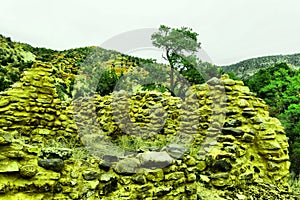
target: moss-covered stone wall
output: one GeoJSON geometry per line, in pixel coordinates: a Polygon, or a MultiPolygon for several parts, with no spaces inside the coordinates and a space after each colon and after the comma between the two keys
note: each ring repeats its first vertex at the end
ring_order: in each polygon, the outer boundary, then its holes
{"type": "Polygon", "coordinates": [[[277,119],[269,117],[267,105],[260,99],[255,97],[242,82],[229,79],[226,75],[219,79],[214,78],[202,85],[196,85],[189,88],[184,99],[173,97],[168,93],[148,92],[141,92],[132,95],[123,91],[115,92],[111,95],[102,97],[96,95],[90,98],[81,98],[74,100],[70,106],[60,101],[55,88],[55,75],[51,65],[37,62],[33,68],[25,72],[21,80],[10,89],[0,94],[0,199],[219,199],[257,199],[265,194],[281,200],[282,194],[289,191],[287,180],[289,175],[288,143],[282,126],[277,119]]]}

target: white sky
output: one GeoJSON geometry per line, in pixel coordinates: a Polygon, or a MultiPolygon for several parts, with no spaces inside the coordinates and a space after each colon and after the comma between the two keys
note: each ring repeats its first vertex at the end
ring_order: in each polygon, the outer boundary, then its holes
{"type": "Polygon", "coordinates": [[[248,58],[266,55],[300,53],[300,0],[294,0],[180,0],[125,0],[28,0],[0,0],[0,33],[10,37],[14,40],[28,43],[34,46],[46,47],[59,50],[101,44],[115,36],[128,31],[145,28],[158,28],[161,23],[175,28],[185,26],[190,27],[199,34],[199,39],[202,43],[202,47],[215,64],[230,64],[248,58]]]}

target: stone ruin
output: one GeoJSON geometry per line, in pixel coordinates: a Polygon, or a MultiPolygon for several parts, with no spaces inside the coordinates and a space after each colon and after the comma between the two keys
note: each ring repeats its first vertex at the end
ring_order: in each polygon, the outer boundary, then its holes
{"type": "Polygon", "coordinates": [[[55,87],[55,75],[51,65],[38,62],[31,69],[25,72],[20,82],[15,83],[10,89],[0,93],[0,199],[150,199],[256,199],[272,197],[274,199],[293,199],[288,195],[289,189],[288,181],[289,173],[288,143],[283,127],[276,118],[269,117],[268,108],[262,99],[258,98],[240,81],[231,80],[225,75],[220,79],[213,78],[204,84],[190,87],[184,99],[173,97],[169,93],[149,92],[139,92],[133,95],[123,91],[115,92],[108,96],[95,96],[88,98],[78,98],[71,104],[67,104],[59,99],[55,87]]]}

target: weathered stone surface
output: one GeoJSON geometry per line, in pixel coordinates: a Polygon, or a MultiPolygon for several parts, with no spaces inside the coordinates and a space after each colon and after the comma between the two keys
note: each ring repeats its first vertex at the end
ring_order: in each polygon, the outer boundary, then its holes
{"type": "Polygon", "coordinates": [[[240,179],[245,180],[249,180],[253,179],[253,172],[248,172],[241,174],[239,178],[240,179]]]}
{"type": "Polygon", "coordinates": [[[8,99],[0,99],[0,107],[4,107],[8,105],[10,102],[8,99]]]}
{"type": "Polygon", "coordinates": [[[73,152],[72,151],[71,149],[67,148],[58,148],[51,147],[47,148],[43,148],[41,151],[41,157],[48,158],[59,158],[63,160],[65,160],[71,157],[73,152]]]}
{"type": "Polygon", "coordinates": [[[183,157],[181,156],[185,155],[183,154],[187,152],[187,149],[182,146],[178,144],[171,144],[167,145],[165,149],[161,149],[164,150],[172,157],[178,159],[183,157]]]}
{"type": "Polygon", "coordinates": [[[64,165],[64,163],[62,159],[58,159],[57,158],[53,159],[46,159],[40,160],[38,161],[38,165],[46,169],[51,170],[57,172],[61,171],[63,169],[64,165]]]}
{"type": "Polygon", "coordinates": [[[141,165],[141,161],[139,159],[133,158],[127,158],[118,162],[117,163],[114,169],[115,169],[116,172],[120,174],[131,174],[137,172],[141,165]]]}
{"type": "Polygon", "coordinates": [[[231,142],[231,143],[235,141],[236,139],[234,136],[230,135],[220,135],[218,136],[217,137],[217,141],[222,143],[227,142],[231,142]]]}
{"type": "Polygon", "coordinates": [[[68,119],[69,118],[65,115],[61,114],[59,117],[59,120],[63,121],[67,121],[68,119]]]}
{"type": "Polygon", "coordinates": [[[273,162],[269,161],[267,164],[267,166],[268,170],[273,171],[275,171],[280,170],[280,166],[277,164],[273,162]]]}
{"type": "Polygon", "coordinates": [[[23,165],[25,166],[21,166],[20,169],[20,175],[24,178],[30,178],[36,175],[38,171],[36,166],[34,165],[23,165]]]}
{"type": "Polygon", "coordinates": [[[139,174],[135,174],[132,178],[135,183],[143,185],[144,183],[145,185],[147,181],[145,175],[139,174]]]}
{"type": "Polygon", "coordinates": [[[210,178],[208,176],[204,175],[200,175],[200,179],[202,182],[209,183],[210,182],[210,178]]]}
{"type": "Polygon", "coordinates": [[[158,195],[156,196],[160,196],[159,197],[167,194],[173,189],[170,185],[170,187],[159,187],[155,189],[155,193],[158,195]]]}
{"type": "Polygon", "coordinates": [[[249,134],[245,133],[242,138],[243,141],[250,143],[254,142],[255,137],[249,134]]]}
{"type": "Polygon", "coordinates": [[[55,132],[51,130],[47,129],[36,129],[32,131],[32,134],[43,135],[55,135],[55,132]]]}
{"type": "Polygon", "coordinates": [[[218,79],[219,78],[214,77],[210,79],[209,79],[206,83],[212,86],[219,85],[223,83],[218,79]]]}
{"type": "Polygon", "coordinates": [[[258,145],[259,149],[266,150],[277,150],[281,149],[281,148],[280,144],[276,141],[268,140],[264,140],[266,141],[262,141],[258,142],[258,145]]]}
{"type": "Polygon", "coordinates": [[[169,165],[173,162],[173,158],[171,157],[170,156],[167,152],[163,151],[164,152],[148,152],[137,155],[140,160],[142,166],[147,168],[156,167],[161,168],[169,165]]]}
{"type": "Polygon", "coordinates": [[[236,128],[232,128],[228,127],[230,128],[224,128],[222,129],[222,133],[226,135],[228,134],[229,135],[238,136],[242,136],[244,132],[242,132],[244,131],[236,128]]]}
{"type": "Polygon", "coordinates": [[[195,158],[191,156],[187,156],[187,159],[185,159],[185,162],[187,166],[195,166],[197,163],[195,158]]]}
{"type": "Polygon", "coordinates": [[[240,99],[238,102],[238,105],[241,107],[248,107],[251,105],[248,103],[249,102],[244,99],[240,99]]]}
{"type": "Polygon", "coordinates": [[[211,180],[211,184],[214,185],[214,186],[220,188],[218,187],[223,187],[227,186],[231,184],[230,180],[226,179],[225,179],[219,178],[221,179],[215,179],[211,180]]]}
{"type": "Polygon", "coordinates": [[[9,158],[16,159],[23,159],[25,156],[24,152],[23,152],[19,150],[11,150],[13,151],[9,151],[4,154],[9,158]]]}
{"type": "Polygon", "coordinates": [[[232,167],[231,163],[225,160],[218,160],[213,164],[212,169],[215,172],[226,172],[231,170],[232,168],[232,167]]]}
{"type": "Polygon", "coordinates": [[[146,172],[146,176],[147,180],[155,182],[159,182],[163,180],[164,180],[164,173],[162,169],[154,169],[156,170],[151,170],[146,172]]]}
{"type": "Polygon", "coordinates": [[[4,119],[0,119],[0,127],[8,127],[12,125],[13,123],[11,121],[4,119]]]}
{"type": "Polygon", "coordinates": [[[82,175],[84,179],[88,181],[97,179],[99,175],[100,174],[96,171],[92,170],[87,170],[83,172],[82,175]]]}
{"type": "Polygon", "coordinates": [[[227,79],[223,80],[223,82],[225,85],[232,86],[236,84],[234,80],[230,79],[227,79]]]}
{"type": "Polygon", "coordinates": [[[200,172],[205,170],[207,166],[205,161],[199,161],[196,167],[197,170],[200,171],[200,172]]]}
{"type": "Polygon", "coordinates": [[[99,180],[99,181],[104,182],[108,182],[110,181],[115,177],[111,174],[101,174],[99,180]]]}
{"type": "Polygon", "coordinates": [[[61,174],[53,171],[40,172],[40,170],[33,178],[34,180],[45,181],[45,182],[54,180],[56,181],[60,179],[61,178],[61,174]]]}
{"type": "Polygon", "coordinates": [[[173,173],[172,173],[165,175],[165,180],[169,181],[170,180],[177,180],[185,177],[184,172],[175,172],[173,173]]]}
{"type": "Polygon", "coordinates": [[[9,160],[3,160],[1,161],[0,162],[0,173],[6,173],[15,172],[19,172],[19,167],[18,162],[9,160]]]}
{"type": "Polygon", "coordinates": [[[13,137],[11,134],[4,131],[0,130],[0,145],[6,145],[12,143],[13,137]]]}
{"type": "Polygon", "coordinates": [[[242,93],[243,94],[249,94],[250,91],[248,87],[239,85],[236,85],[232,87],[234,88],[234,89],[242,93]]]}
{"type": "Polygon", "coordinates": [[[247,198],[245,195],[237,194],[236,195],[237,199],[239,200],[243,200],[247,198]]]}
{"type": "Polygon", "coordinates": [[[209,177],[212,179],[225,179],[229,178],[229,174],[227,173],[216,173],[218,174],[213,174],[209,177]]]}
{"type": "Polygon", "coordinates": [[[243,113],[242,111],[243,116],[251,118],[250,117],[256,116],[257,112],[252,108],[247,108],[243,109],[243,113]]]}
{"type": "Polygon", "coordinates": [[[242,122],[239,120],[231,119],[229,120],[224,123],[224,127],[238,127],[242,125],[242,122]]]}

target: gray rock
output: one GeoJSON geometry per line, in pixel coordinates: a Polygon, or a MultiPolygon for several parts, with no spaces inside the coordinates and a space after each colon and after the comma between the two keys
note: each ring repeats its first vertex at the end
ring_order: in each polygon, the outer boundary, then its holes
{"type": "Polygon", "coordinates": [[[178,159],[182,157],[183,157],[183,156],[188,150],[182,146],[178,144],[171,144],[169,145],[168,145],[163,149],[162,150],[167,152],[171,157],[178,159]]]}
{"type": "Polygon", "coordinates": [[[88,181],[90,180],[94,180],[98,178],[99,174],[97,171],[91,170],[87,170],[83,172],[82,175],[84,179],[88,181]]]}
{"type": "Polygon", "coordinates": [[[148,152],[137,155],[140,160],[142,166],[148,168],[154,167],[158,168],[162,168],[169,165],[173,162],[173,158],[165,151],[161,152],[148,152]]]}
{"type": "Polygon", "coordinates": [[[64,165],[64,163],[62,159],[42,159],[44,160],[39,160],[38,163],[39,166],[44,168],[50,170],[57,172],[59,172],[63,169],[64,165]]]}
{"type": "Polygon", "coordinates": [[[141,164],[140,160],[135,158],[126,158],[126,159],[119,161],[114,168],[117,173],[122,174],[130,174],[135,173],[140,166],[141,164]]]}
{"type": "Polygon", "coordinates": [[[221,80],[215,77],[214,77],[210,79],[206,82],[206,83],[213,86],[222,84],[221,80]]]}
{"type": "Polygon", "coordinates": [[[113,175],[109,174],[101,174],[100,179],[99,177],[99,181],[104,182],[108,182],[112,180],[114,178],[113,175]]]}

